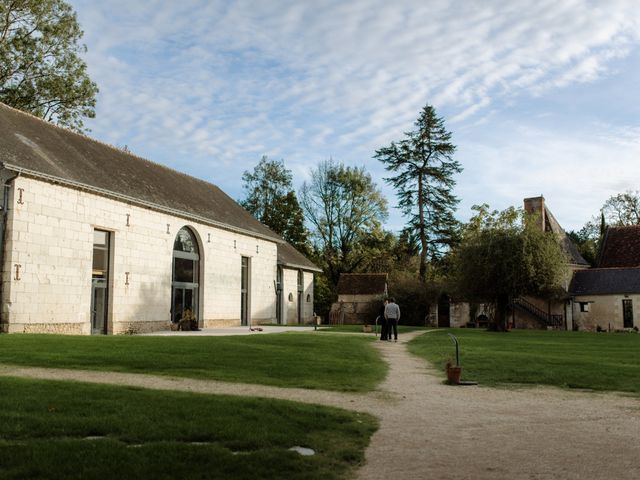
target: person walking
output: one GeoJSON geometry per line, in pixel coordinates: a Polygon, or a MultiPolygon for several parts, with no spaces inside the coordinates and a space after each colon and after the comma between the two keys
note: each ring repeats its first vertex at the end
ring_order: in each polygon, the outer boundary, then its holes
{"type": "Polygon", "coordinates": [[[391,341],[391,333],[393,329],[393,331],[395,342],[397,342],[398,336],[397,328],[398,322],[400,318],[400,308],[395,302],[395,298],[390,298],[385,308],[384,315],[387,322],[387,326],[388,340],[391,341]]]}
{"type": "Polygon", "coordinates": [[[385,308],[388,302],[386,298],[381,305],[379,310],[377,319],[381,326],[381,333],[380,340],[385,342],[388,338],[389,334],[388,327],[388,323],[385,317],[385,308]]]}

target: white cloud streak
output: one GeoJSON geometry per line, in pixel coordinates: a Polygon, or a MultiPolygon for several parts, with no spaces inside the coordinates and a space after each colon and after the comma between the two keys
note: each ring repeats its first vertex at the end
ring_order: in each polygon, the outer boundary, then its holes
{"type": "MultiPolygon", "coordinates": [[[[420,108],[428,102],[449,113],[448,126],[453,129],[472,130],[488,129],[504,103],[528,101],[573,85],[594,83],[614,74],[611,65],[637,49],[640,38],[640,10],[634,0],[587,0],[453,1],[320,0],[316,2],[283,1],[173,1],[73,0],[86,35],[90,73],[101,87],[97,120],[88,123],[97,136],[114,144],[128,144],[133,151],[210,179],[226,189],[238,192],[241,171],[252,167],[262,154],[285,158],[288,166],[302,175],[317,161],[330,156],[354,164],[369,162],[374,150],[399,137],[410,128],[420,108]]],[[[612,140],[590,141],[579,156],[565,154],[582,143],[579,137],[564,140],[542,133],[518,136],[518,141],[488,145],[461,145],[460,154],[483,164],[482,169],[496,174],[536,157],[538,150],[526,141],[543,141],[546,158],[559,163],[599,157],[612,140]],[[486,152],[484,160],[470,153],[472,149],[486,152]]],[[[542,184],[556,184],[547,174],[550,164],[531,174],[542,184]]],[[[617,146],[622,156],[637,154],[637,146],[617,146]]],[[[526,193],[498,185],[494,187],[520,199],[526,193]]],[[[461,182],[461,191],[482,194],[461,182]]],[[[383,176],[380,166],[370,163],[371,170],[383,176]]],[[[491,182],[492,175],[483,175],[482,179],[491,182]]]]}

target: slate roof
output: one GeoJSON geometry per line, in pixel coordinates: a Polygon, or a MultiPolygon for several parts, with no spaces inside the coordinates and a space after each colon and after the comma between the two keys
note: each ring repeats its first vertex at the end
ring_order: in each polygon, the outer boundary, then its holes
{"type": "Polygon", "coordinates": [[[247,234],[281,243],[283,239],[257,220],[215,185],[179,172],[87,137],[59,127],[0,103],[0,166],[23,175],[93,192],[207,224],[247,234]]]}
{"type": "Polygon", "coordinates": [[[635,294],[640,293],[640,268],[592,268],[594,269],[581,270],[575,271],[569,289],[570,294],[575,295],[595,295],[618,294],[635,294]]]}
{"type": "Polygon", "coordinates": [[[337,291],[338,295],[383,295],[387,293],[386,288],[388,275],[386,273],[374,274],[350,274],[342,273],[340,276],[337,287],[337,291]]]}
{"type": "Polygon", "coordinates": [[[288,243],[279,243],[277,249],[277,254],[278,264],[293,268],[297,268],[310,271],[320,272],[323,271],[291,245],[288,243]]]}
{"type": "Polygon", "coordinates": [[[599,254],[597,264],[598,268],[617,267],[640,267],[640,225],[636,226],[614,227],[607,228],[599,254]]]}

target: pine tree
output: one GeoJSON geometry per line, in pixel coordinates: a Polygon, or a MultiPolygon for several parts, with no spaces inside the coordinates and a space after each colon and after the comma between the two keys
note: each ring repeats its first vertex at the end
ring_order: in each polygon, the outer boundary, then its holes
{"type": "Polygon", "coordinates": [[[459,201],[452,191],[456,183],[453,176],[462,171],[460,164],[452,158],[456,148],[451,141],[451,133],[445,129],[444,120],[438,117],[434,108],[426,104],[415,124],[416,129],[405,134],[405,138],[398,142],[392,142],[390,146],[377,150],[374,157],[382,162],[387,170],[395,175],[385,179],[396,190],[399,201],[398,206],[409,220],[408,224],[410,228],[416,231],[420,246],[420,278],[425,282],[427,275],[427,258],[436,256],[457,237],[458,223],[453,214],[459,201]]]}

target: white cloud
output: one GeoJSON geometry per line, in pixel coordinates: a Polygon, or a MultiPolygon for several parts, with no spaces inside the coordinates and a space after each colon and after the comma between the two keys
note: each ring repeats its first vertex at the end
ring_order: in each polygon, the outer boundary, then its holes
{"type": "MultiPolygon", "coordinates": [[[[640,169],[637,165],[640,157],[640,131],[636,128],[624,129],[599,124],[587,126],[572,136],[560,131],[556,132],[529,128],[502,126],[503,139],[489,144],[466,143],[464,155],[477,161],[475,165],[465,171],[461,182],[463,198],[493,198],[492,207],[502,209],[512,205],[520,206],[523,198],[544,194],[553,212],[565,229],[578,229],[595,215],[608,197],[626,190],[636,190],[640,184],[640,169]]],[[[462,210],[468,215],[471,202],[465,201],[462,210]]]]}
{"type": "MultiPolygon", "coordinates": [[[[427,101],[448,114],[447,124],[471,138],[470,132],[493,128],[505,103],[514,108],[563,88],[569,94],[571,86],[597,82],[619,72],[610,66],[637,50],[640,39],[640,11],[635,0],[566,0],[461,2],[456,0],[368,0],[268,1],[243,0],[235,2],[199,0],[180,1],[72,0],[87,36],[89,72],[101,87],[97,119],[88,123],[98,137],[196,175],[234,182],[223,189],[239,192],[240,174],[266,152],[282,159],[302,177],[310,164],[330,156],[354,164],[370,161],[366,166],[382,178],[381,167],[369,159],[375,150],[408,131],[421,108],[427,101]]],[[[584,137],[565,128],[563,137],[547,132],[517,135],[517,142],[460,145],[460,159],[481,164],[482,180],[490,183],[483,191],[520,198],[524,189],[545,183],[560,190],[559,176],[546,177],[551,170],[567,175],[557,164],[539,161],[539,152],[556,159],[562,151],[566,170],[576,171],[586,158],[591,166],[613,145],[619,159],[637,155],[637,146],[626,144],[615,131],[609,139],[589,139],[582,148],[584,137]],[[529,180],[519,179],[513,187],[494,182],[510,167],[518,172],[520,161],[532,165],[529,180]]],[[[583,176],[580,181],[600,192],[609,192],[602,179],[583,176]]],[[[464,194],[483,195],[482,190],[467,186],[464,194]]]]}

